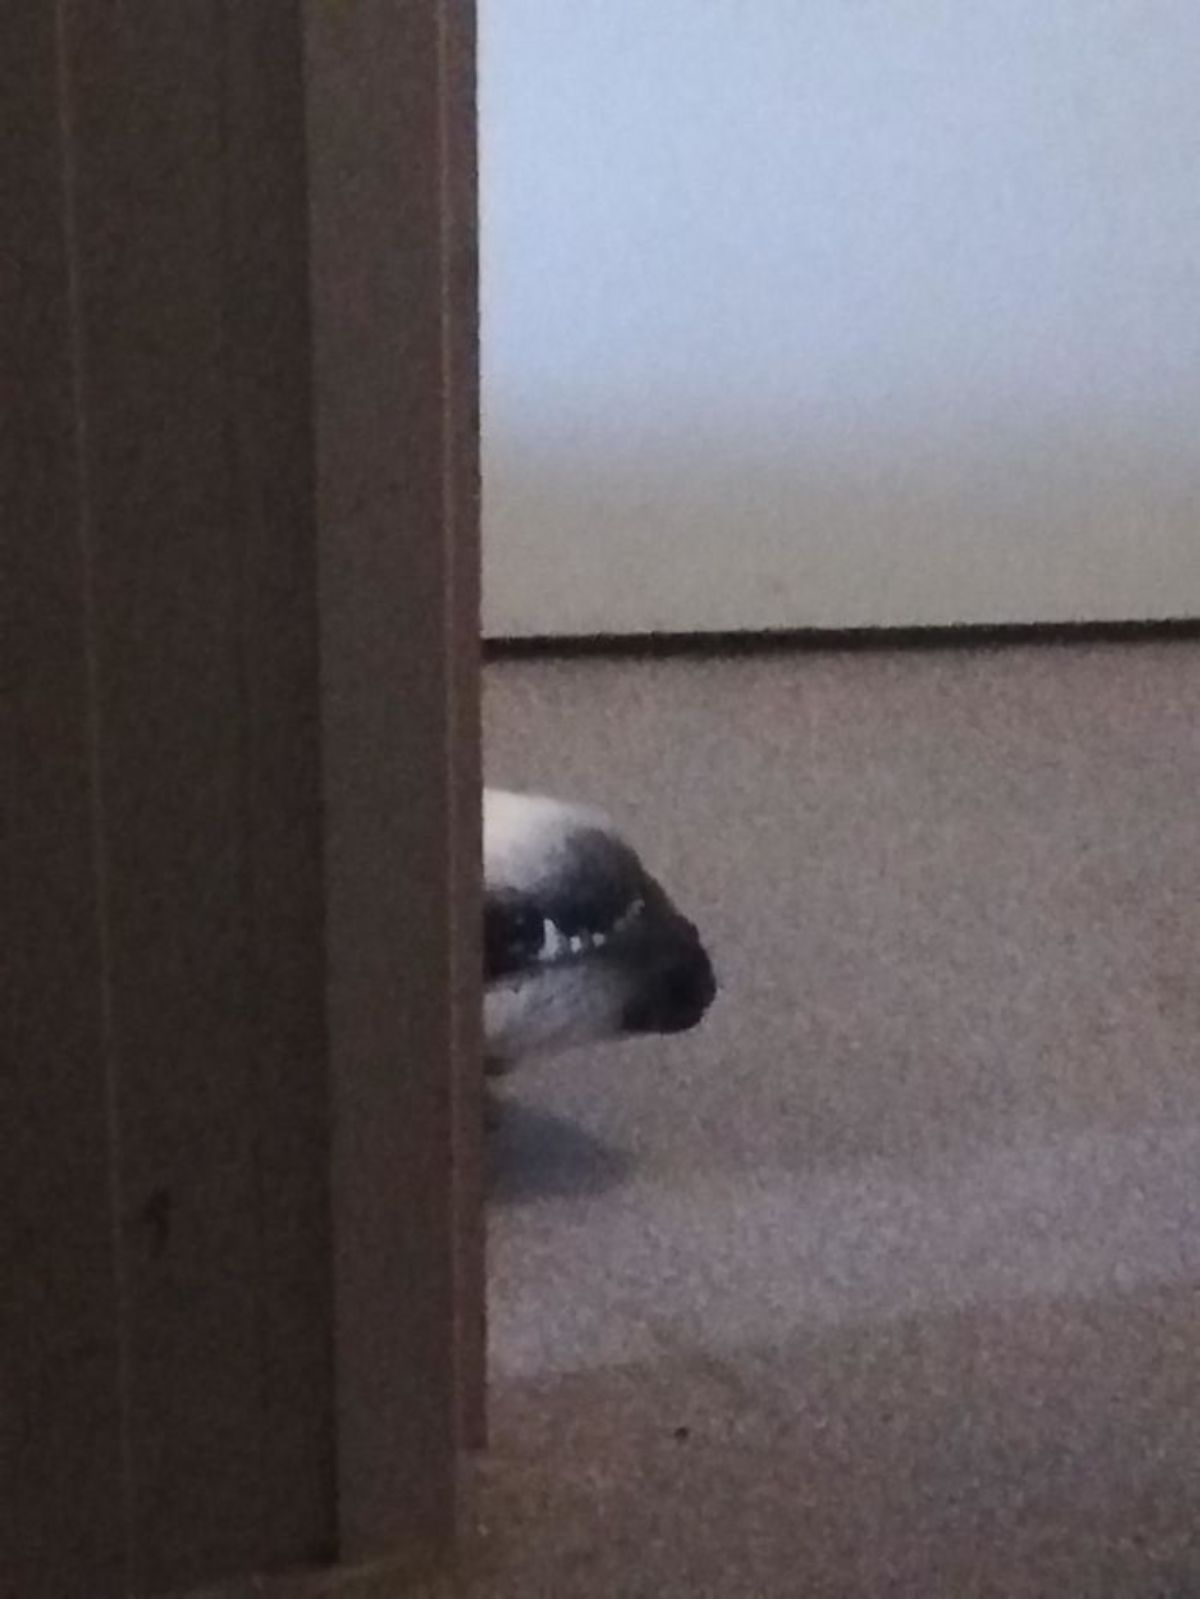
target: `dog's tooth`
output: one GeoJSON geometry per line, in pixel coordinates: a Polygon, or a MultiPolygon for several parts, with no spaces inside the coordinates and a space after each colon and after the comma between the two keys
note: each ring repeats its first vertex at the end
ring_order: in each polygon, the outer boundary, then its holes
{"type": "Polygon", "coordinates": [[[569,949],[572,954],[578,954],[582,952],[585,946],[585,941],[582,935],[577,934],[570,937],[568,941],[569,949]]]}
{"type": "Polygon", "coordinates": [[[601,948],[607,943],[607,935],[603,932],[598,931],[590,934],[590,940],[592,948],[601,948]]]}
{"type": "Polygon", "coordinates": [[[626,929],[642,912],[644,908],[644,900],[639,896],[630,904],[614,925],[613,931],[620,932],[626,929]]]}
{"type": "Polygon", "coordinates": [[[554,959],[560,956],[567,947],[567,943],[562,933],[550,919],[546,918],[543,923],[543,941],[541,954],[543,959],[554,959]]]}

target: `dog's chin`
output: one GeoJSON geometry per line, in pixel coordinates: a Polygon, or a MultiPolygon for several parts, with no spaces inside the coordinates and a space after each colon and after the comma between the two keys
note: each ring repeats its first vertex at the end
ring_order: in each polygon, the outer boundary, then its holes
{"type": "Polygon", "coordinates": [[[609,1024],[571,1034],[557,1033],[546,1039],[527,1038],[518,1050],[498,1056],[485,1055],[485,1075],[494,1078],[507,1077],[524,1066],[578,1054],[591,1048],[616,1044],[632,1035],[619,1016],[614,1016],[609,1024]]]}

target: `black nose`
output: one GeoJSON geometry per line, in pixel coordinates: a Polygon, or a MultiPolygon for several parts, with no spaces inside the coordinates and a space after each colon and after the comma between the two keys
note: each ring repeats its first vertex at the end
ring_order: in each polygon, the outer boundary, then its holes
{"type": "Polygon", "coordinates": [[[634,998],[627,1004],[624,1019],[626,1031],[633,1033],[675,1033],[689,1030],[699,1023],[716,996],[716,981],[709,957],[690,924],[684,924],[684,938],[675,940],[655,959],[649,962],[634,998]]]}

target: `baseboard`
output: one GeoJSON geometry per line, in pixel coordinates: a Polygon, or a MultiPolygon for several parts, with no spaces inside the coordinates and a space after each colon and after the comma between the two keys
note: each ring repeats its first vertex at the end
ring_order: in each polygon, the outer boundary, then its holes
{"type": "Polygon", "coordinates": [[[1182,617],[1139,621],[994,624],[886,628],[831,629],[811,628],[737,632],[678,632],[557,636],[547,635],[484,639],[485,661],[526,658],[719,656],[741,656],[781,651],[922,650],[957,648],[998,648],[1016,645],[1066,645],[1093,642],[1139,642],[1200,639],[1200,618],[1182,617]]]}

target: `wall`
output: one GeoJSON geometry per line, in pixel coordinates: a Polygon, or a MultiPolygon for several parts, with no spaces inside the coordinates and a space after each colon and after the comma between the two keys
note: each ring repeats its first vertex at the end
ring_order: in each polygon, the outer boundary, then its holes
{"type": "Polygon", "coordinates": [[[1127,618],[1200,611],[1200,456],[1194,428],[1200,409],[1200,9],[1185,0],[857,0],[487,0],[482,9],[485,585],[489,633],[1127,618]]]}

